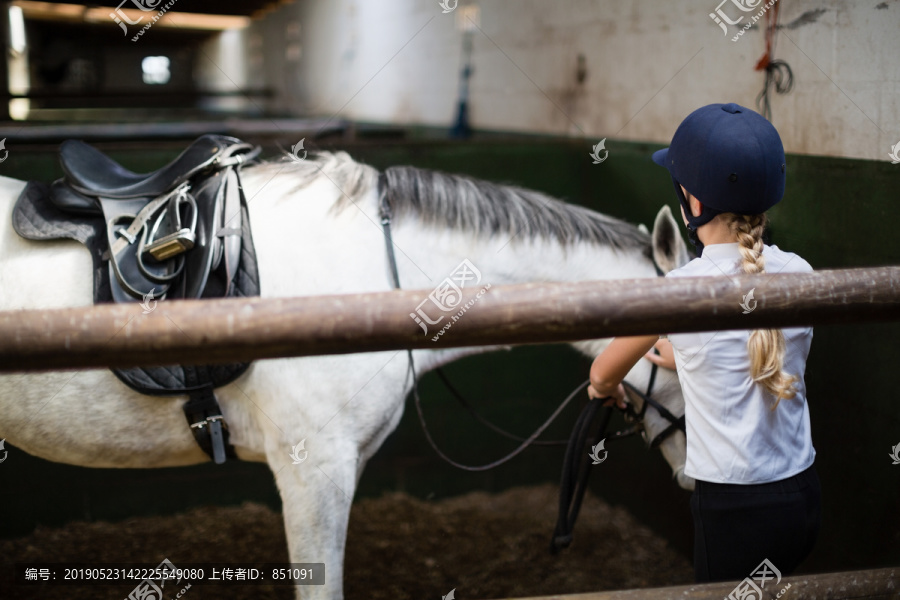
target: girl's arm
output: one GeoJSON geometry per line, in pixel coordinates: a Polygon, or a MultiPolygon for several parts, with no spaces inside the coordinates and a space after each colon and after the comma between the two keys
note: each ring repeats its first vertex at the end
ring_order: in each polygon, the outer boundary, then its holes
{"type": "Polygon", "coordinates": [[[611,396],[615,399],[620,408],[625,408],[625,402],[624,389],[621,385],[622,380],[638,361],[647,354],[659,339],[659,335],[647,336],[623,337],[615,338],[607,347],[594,361],[590,370],[590,384],[588,391],[590,398],[600,398],[611,396]]]}

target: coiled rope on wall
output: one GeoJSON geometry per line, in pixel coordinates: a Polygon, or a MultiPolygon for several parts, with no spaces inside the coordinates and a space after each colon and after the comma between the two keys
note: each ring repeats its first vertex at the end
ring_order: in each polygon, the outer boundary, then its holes
{"type": "Polygon", "coordinates": [[[770,11],[766,11],[766,28],[765,35],[766,49],[764,55],[760,58],[755,67],[756,71],[765,70],[765,78],[764,87],[756,99],[757,109],[767,120],[771,120],[770,92],[773,87],[777,94],[786,94],[790,92],[793,86],[793,73],[787,61],[773,59],[780,7],[785,0],[777,0],[770,11]]]}

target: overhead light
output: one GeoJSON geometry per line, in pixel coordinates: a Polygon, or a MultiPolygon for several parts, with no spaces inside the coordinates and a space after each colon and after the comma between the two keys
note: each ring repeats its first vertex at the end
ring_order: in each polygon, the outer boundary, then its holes
{"type": "Polygon", "coordinates": [[[13,5],[8,8],[8,13],[10,29],[10,45],[13,52],[20,54],[26,50],[26,40],[23,11],[20,6],[13,5]]]}

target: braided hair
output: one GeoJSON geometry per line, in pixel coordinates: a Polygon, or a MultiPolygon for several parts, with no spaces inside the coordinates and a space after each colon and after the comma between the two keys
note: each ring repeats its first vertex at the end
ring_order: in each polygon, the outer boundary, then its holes
{"type": "MultiPolygon", "coordinates": [[[[783,370],[786,347],[783,332],[779,329],[759,329],[753,330],[748,341],[748,351],[750,359],[750,372],[752,380],[763,386],[765,390],[776,398],[770,410],[775,410],[782,398],[792,399],[797,395],[793,385],[800,379],[795,375],[789,375],[783,370]]],[[[766,214],[750,215],[740,215],[732,213],[723,213],[723,217],[738,243],[742,259],[741,268],[745,274],[757,274],[765,272],[765,260],[762,253],[763,249],[762,235],[767,224],[766,214]]]]}

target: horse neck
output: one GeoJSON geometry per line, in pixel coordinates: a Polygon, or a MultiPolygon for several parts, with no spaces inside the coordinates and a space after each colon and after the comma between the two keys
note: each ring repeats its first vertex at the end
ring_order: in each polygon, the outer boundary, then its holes
{"type": "MultiPolygon", "coordinates": [[[[333,210],[343,191],[333,180],[342,181],[334,174],[317,178],[299,191],[291,191],[291,178],[263,170],[247,171],[244,184],[254,230],[263,296],[276,297],[380,291],[391,289],[377,190],[373,185],[353,205],[333,210]]],[[[466,260],[481,275],[477,285],[500,285],[530,282],[581,281],[655,276],[655,269],[642,248],[616,250],[604,245],[584,242],[564,244],[557,240],[499,233],[481,236],[468,231],[430,225],[416,214],[399,215],[392,224],[393,241],[401,288],[423,290],[423,299],[466,260]]],[[[426,370],[466,355],[487,351],[492,348],[441,349],[437,343],[434,350],[418,352],[417,364],[426,370]]],[[[606,339],[572,344],[590,357],[598,354],[607,343],[606,339]]]]}
{"type": "Polygon", "coordinates": [[[609,246],[582,242],[565,245],[553,239],[521,239],[510,235],[476,236],[468,232],[430,228],[414,222],[401,222],[394,227],[394,242],[404,256],[396,256],[404,288],[427,288],[439,284],[463,260],[468,260],[482,274],[482,281],[495,285],[535,282],[565,282],[650,277],[656,276],[654,264],[641,249],[615,249],[609,246]]]}
{"type": "MultiPolygon", "coordinates": [[[[552,239],[518,239],[509,235],[476,236],[468,232],[430,228],[412,220],[396,223],[394,238],[397,249],[397,262],[402,288],[431,290],[453,275],[466,260],[479,277],[467,284],[479,290],[488,284],[492,286],[532,282],[567,282],[646,277],[654,277],[656,273],[652,262],[641,249],[618,250],[607,246],[583,242],[566,245],[552,239]]],[[[436,351],[420,352],[416,362],[425,371],[465,356],[496,349],[491,347],[443,349],[436,343],[436,351]]],[[[605,339],[573,343],[575,348],[589,356],[596,356],[610,341],[605,339]]]]}

